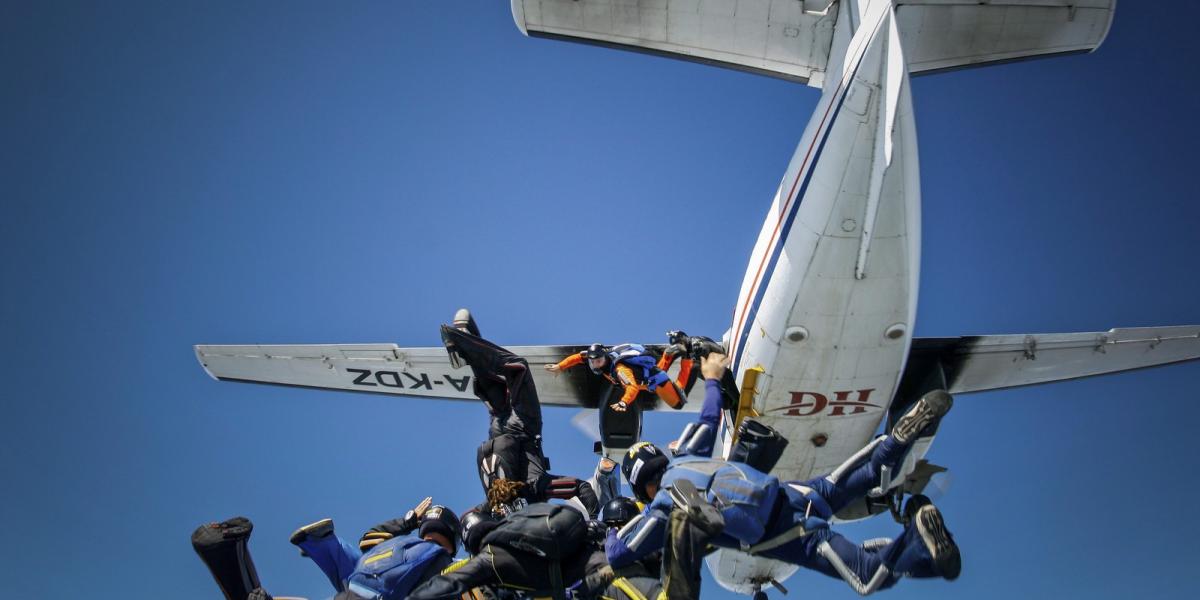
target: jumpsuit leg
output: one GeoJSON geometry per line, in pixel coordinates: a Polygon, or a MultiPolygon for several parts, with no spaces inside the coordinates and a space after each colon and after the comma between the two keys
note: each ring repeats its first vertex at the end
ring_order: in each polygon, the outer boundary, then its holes
{"type": "MultiPolygon", "coordinates": [[[[675,380],[677,386],[686,392],[690,392],[691,386],[696,382],[692,377],[694,362],[693,358],[685,357],[680,360],[680,368],[679,373],[675,380]]],[[[657,363],[657,368],[666,373],[670,367],[674,362],[676,356],[664,353],[657,363]]]]}
{"type": "Polygon", "coordinates": [[[869,459],[843,475],[836,481],[831,481],[828,475],[798,483],[802,485],[814,489],[826,502],[835,514],[850,503],[866,496],[879,482],[883,465],[894,469],[904,457],[912,444],[903,444],[890,435],[875,447],[869,459]]]}
{"type": "Polygon", "coordinates": [[[354,571],[358,560],[362,554],[358,548],[347,543],[335,535],[330,535],[317,539],[307,539],[299,543],[299,547],[303,550],[322,571],[336,590],[340,592],[345,590],[345,582],[354,571]]]}
{"type": "Polygon", "coordinates": [[[686,395],[678,384],[670,379],[669,375],[663,371],[659,371],[652,376],[651,382],[655,387],[654,392],[661,400],[673,409],[681,408],[686,403],[686,395]]]}
{"type": "Polygon", "coordinates": [[[533,379],[526,360],[501,347],[486,340],[447,326],[442,326],[442,338],[452,344],[471,368],[474,376],[474,392],[488,406],[493,418],[491,436],[511,433],[535,439],[541,436],[542,422],[541,409],[533,379]]]}

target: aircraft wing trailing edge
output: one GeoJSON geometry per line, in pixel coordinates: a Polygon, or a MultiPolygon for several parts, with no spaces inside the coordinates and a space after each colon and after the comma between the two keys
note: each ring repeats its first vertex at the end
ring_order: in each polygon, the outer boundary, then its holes
{"type": "MultiPolygon", "coordinates": [[[[195,354],[208,374],[218,380],[382,394],[409,397],[478,401],[473,392],[472,371],[466,367],[455,369],[450,365],[446,350],[441,347],[405,348],[392,344],[332,344],[328,345],[196,345],[195,354]]],[[[509,346],[510,351],[528,359],[542,405],[597,408],[615,388],[583,366],[556,375],[544,370],[542,365],[555,363],[587,346],[509,346]]],[[[697,412],[703,401],[703,385],[694,386],[684,411],[697,412]]],[[[654,394],[643,392],[637,400],[645,410],[663,409],[654,394]]],[[[675,376],[678,366],[672,366],[671,374],[675,376]]],[[[661,346],[649,346],[661,350],[661,346]]]]}
{"type": "Polygon", "coordinates": [[[1106,332],[1049,334],[974,336],[951,338],[915,338],[910,353],[910,365],[928,365],[932,361],[941,362],[950,393],[967,393],[1054,382],[1200,359],[1200,326],[1112,329],[1106,332]]]}
{"type": "MultiPolygon", "coordinates": [[[[525,35],[594,44],[731,68],[809,84],[822,87],[839,13],[836,0],[665,0],[634,2],[629,0],[510,0],[515,22],[525,35]]],[[[897,0],[896,22],[910,73],[917,74],[1095,50],[1107,35],[1115,10],[1115,0],[897,0]]]]}

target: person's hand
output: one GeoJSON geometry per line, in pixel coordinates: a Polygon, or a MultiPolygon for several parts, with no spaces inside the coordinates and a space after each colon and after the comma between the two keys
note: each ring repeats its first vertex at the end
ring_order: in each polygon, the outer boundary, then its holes
{"type": "Polygon", "coordinates": [[[628,407],[624,401],[619,401],[610,405],[610,408],[616,412],[625,412],[628,407]]]}
{"type": "Polygon", "coordinates": [[[599,467],[601,471],[605,473],[609,473],[613,471],[616,466],[616,462],[605,456],[601,456],[599,463],[599,467]]]}
{"type": "Polygon", "coordinates": [[[549,371],[557,375],[562,369],[556,364],[546,364],[544,366],[545,370],[549,371]]]}
{"type": "Polygon", "coordinates": [[[668,445],[668,450],[674,454],[677,449],[679,444],[679,440],[672,440],[668,445]]]}
{"type": "Polygon", "coordinates": [[[414,529],[419,525],[420,520],[428,509],[432,506],[432,497],[426,497],[415,507],[407,512],[404,519],[405,526],[414,529]]]}
{"type": "Polygon", "coordinates": [[[726,355],[713,352],[701,359],[701,370],[702,376],[706,379],[710,379],[721,380],[727,368],[729,360],[726,355]]]}

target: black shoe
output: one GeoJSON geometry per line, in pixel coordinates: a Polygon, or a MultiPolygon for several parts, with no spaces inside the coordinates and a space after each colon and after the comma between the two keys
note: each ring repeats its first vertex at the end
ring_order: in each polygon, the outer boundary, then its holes
{"type": "Polygon", "coordinates": [[[943,516],[927,497],[919,495],[911,498],[906,508],[906,513],[910,514],[919,536],[932,558],[935,571],[946,580],[955,580],[961,574],[961,558],[959,550],[944,522],[943,516]]]}
{"type": "MultiPolygon", "coordinates": [[[[321,539],[334,534],[334,524],[332,519],[326,518],[299,528],[292,533],[289,539],[290,543],[297,546],[310,539],[321,539]]],[[[307,554],[301,549],[301,556],[307,556],[307,554]]]]}
{"type": "Polygon", "coordinates": [[[466,365],[466,362],[458,351],[457,347],[447,334],[453,329],[450,326],[442,325],[440,331],[443,344],[448,354],[450,364],[453,369],[459,369],[466,365]]]}
{"type": "Polygon", "coordinates": [[[460,308],[456,312],[452,323],[455,328],[461,331],[468,333],[477,337],[481,337],[479,329],[473,317],[468,309],[464,308],[460,308]]]}
{"type": "Polygon", "coordinates": [[[952,396],[944,390],[935,390],[927,393],[911,407],[896,423],[891,432],[898,442],[905,443],[913,441],[929,426],[944,416],[950,409],[953,403],[952,396]]]}
{"type": "Polygon", "coordinates": [[[702,336],[694,336],[689,339],[688,343],[693,359],[700,360],[712,353],[727,354],[727,352],[723,346],[710,338],[702,336]]]}

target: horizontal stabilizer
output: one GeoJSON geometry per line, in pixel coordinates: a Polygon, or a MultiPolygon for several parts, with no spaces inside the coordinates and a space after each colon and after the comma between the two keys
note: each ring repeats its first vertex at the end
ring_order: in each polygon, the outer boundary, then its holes
{"type": "Polygon", "coordinates": [[[697,1],[663,0],[656,2],[631,2],[627,0],[512,0],[512,12],[517,25],[525,35],[586,43],[715,65],[806,83],[816,74],[824,72],[832,42],[836,10],[829,10],[830,0],[763,0],[697,1]]]}
{"type": "MultiPolygon", "coordinates": [[[[665,0],[636,2],[629,0],[510,0],[514,21],[525,35],[592,44],[714,65],[822,86],[835,39],[835,28],[854,27],[836,0],[665,0]]],[[[1116,0],[895,0],[897,26],[910,73],[917,74],[1095,50],[1106,37],[1115,11],[1116,0]]],[[[858,6],[869,4],[872,0],[859,0],[858,6]]]]}
{"type": "MultiPolygon", "coordinates": [[[[196,345],[195,350],[198,359],[209,375],[219,380],[383,394],[398,396],[476,401],[470,368],[452,369],[445,349],[441,347],[403,348],[393,344],[333,344],[329,345],[196,345]]],[[[543,365],[556,363],[570,354],[581,351],[586,346],[513,346],[508,349],[529,361],[541,403],[547,405],[595,408],[605,400],[613,387],[603,379],[593,375],[585,368],[575,368],[556,375],[543,369],[543,365]]],[[[703,386],[696,386],[683,411],[698,411],[703,399],[703,386]]],[[[645,410],[662,408],[654,395],[643,392],[638,400],[645,410]]]]}
{"type": "Polygon", "coordinates": [[[951,338],[915,338],[910,353],[910,363],[928,363],[931,359],[942,363],[950,393],[964,393],[1040,384],[1200,359],[1200,326],[1112,329],[1108,332],[979,336],[951,338]]]}
{"type": "Polygon", "coordinates": [[[897,0],[897,22],[910,72],[916,74],[995,64],[1025,59],[1088,52],[1097,48],[1107,35],[1115,12],[1116,0],[989,0],[967,3],[957,0],[897,0]]]}

